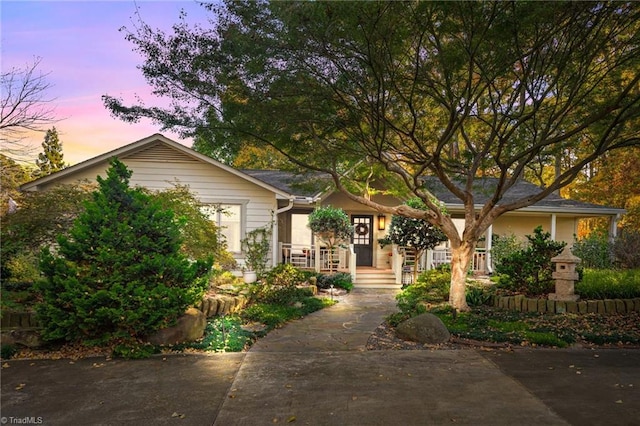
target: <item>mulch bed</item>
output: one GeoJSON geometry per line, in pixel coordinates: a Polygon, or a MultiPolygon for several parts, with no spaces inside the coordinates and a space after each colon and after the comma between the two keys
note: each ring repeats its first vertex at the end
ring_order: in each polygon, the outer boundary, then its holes
{"type": "Polygon", "coordinates": [[[472,349],[492,349],[511,350],[512,345],[505,343],[496,343],[472,340],[459,338],[452,336],[449,342],[441,344],[425,344],[404,340],[397,337],[393,328],[386,322],[376,328],[369,339],[366,346],[366,350],[449,350],[472,349]]]}

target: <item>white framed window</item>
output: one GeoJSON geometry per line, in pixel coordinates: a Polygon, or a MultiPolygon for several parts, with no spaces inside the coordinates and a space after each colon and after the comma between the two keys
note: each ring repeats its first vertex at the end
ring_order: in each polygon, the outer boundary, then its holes
{"type": "Polygon", "coordinates": [[[230,204],[222,203],[214,205],[205,205],[201,207],[202,211],[219,227],[221,235],[225,237],[228,251],[234,253],[239,253],[243,250],[241,249],[242,227],[242,220],[243,204],[230,204]]]}

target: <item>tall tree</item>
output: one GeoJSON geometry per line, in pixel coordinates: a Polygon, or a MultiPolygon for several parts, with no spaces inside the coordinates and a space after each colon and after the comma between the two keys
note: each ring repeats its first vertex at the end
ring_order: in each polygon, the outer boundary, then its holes
{"type": "Polygon", "coordinates": [[[640,114],[640,4],[630,2],[256,2],[246,0],[206,6],[213,12],[212,28],[191,27],[184,21],[175,25],[173,35],[154,30],[142,23],[126,36],[146,60],[141,69],[157,95],[171,97],[175,104],[166,109],[141,105],[125,106],[121,100],[105,95],[105,105],[124,121],[148,117],[186,134],[209,133],[215,143],[227,137],[247,138],[274,148],[299,165],[331,174],[336,187],[351,199],[386,213],[423,219],[443,230],[452,243],[452,284],[449,302],[457,309],[466,310],[465,275],[477,242],[496,218],[508,212],[531,205],[570,183],[585,166],[607,152],[640,143],[639,127],[632,125],[640,114]],[[358,192],[348,191],[349,170],[380,163],[388,174],[403,184],[406,197],[417,196],[428,206],[426,211],[403,205],[383,205],[358,192]],[[521,198],[504,198],[527,168],[542,167],[558,155],[580,144],[589,135],[581,155],[537,193],[521,198]],[[465,229],[459,234],[450,215],[424,184],[423,175],[434,175],[465,206],[465,229]],[[486,175],[498,177],[485,205],[477,206],[474,194],[478,178],[486,175]]]}
{"type": "Polygon", "coordinates": [[[36,164],[38,168],[34,173],[34,177],[42,177],[61,170],[66,167],[63,157],[62,144],[59,138],[58,133],[55,127],[47,131],[42,144],[43,152],[38,155],[38,159],[36,159],[36,164]]]}
{"type": "Polygon", "coordinates": [[[42,59],[36,58],[33,62],[22,68],[14,67],[5,72],[3,71],[0,79],[1,87],[0,112],[0,140],[3,154],[14,159],[24,160],[30,152],[30,148],[23,142],[26,134],[31,131],[42,131],[44,126],[56,121],[52,103],[54,99],[47,97],[47,91],[51,88],[51,84],[47,81],[47,75],[37,71],[42,59]]]}
{"type": "MultiPolygon", "coordinates": [[[[632,147],[602,156],[599,160],[591,169],[591,175],[577,184],[572,186],[572,197],[583,201],[614,206],[628,210],[621,220],[621,225],[631,230],[640,231],[640,147],[632,147]]],[[[608,225],[597,221],[591,224],[596,228],[608,225]]]]}

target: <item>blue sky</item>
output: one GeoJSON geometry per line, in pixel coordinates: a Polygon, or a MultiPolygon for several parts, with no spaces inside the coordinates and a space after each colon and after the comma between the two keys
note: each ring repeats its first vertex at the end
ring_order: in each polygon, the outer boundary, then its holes
{"type": "MultiPolygon", "coordinates": [[[[112,117],[102,105],[101,96],[107,94],[120,97],[132,102],[136,93],[146,99],[151,91],[137,67],[143,60],[133,49],[133,45],[125,40],[121,27],[133,28],[137,10],[141,18],[152,27],[169,31],[172,25],[178,21],[180,10],[187,12],[187,22],[205,22],[207,11],[193,0],[150,1],[141,0],[99,1],[4,1],[0,3],[0,63],[3,72],[33,63],[34,58],[41,58],[39,72],[48,73],[47,80],[52,86],[45,97],[54,98],[55,114],[61,120],[54,124],[59,133],[66,162],[73,164],[122,146],[160,131],[159,126],[146,121],[135,124],[124,123],[112,117]]],[[[33,155],[35,160],[45,133],[35,133],[29,136],[29,144],[37,148],[33,155]]],[[[180,141],[175,134],[164,132],[164,134],[190,147],[192,141],[180,141]]]]}

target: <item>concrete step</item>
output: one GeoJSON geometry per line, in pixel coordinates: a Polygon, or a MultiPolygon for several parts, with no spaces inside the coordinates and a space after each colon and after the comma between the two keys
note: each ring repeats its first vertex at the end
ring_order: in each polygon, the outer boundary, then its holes
{"type": "Polygon", "coordinates": [[[366,273],[357,273],[355,282],[353,287],[360,288],[369,288],[373,289],[377,288],[382,289],[400,289],[402,284],[395,284],[395,276],[391,273],[382,272],[374,273],[368,272],[366,273]]]}

